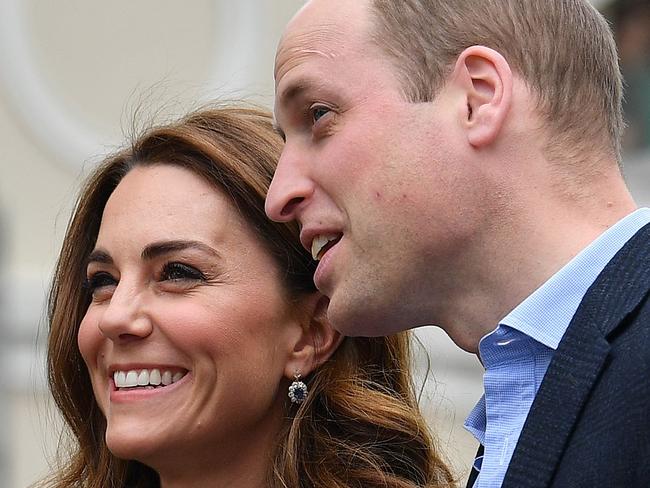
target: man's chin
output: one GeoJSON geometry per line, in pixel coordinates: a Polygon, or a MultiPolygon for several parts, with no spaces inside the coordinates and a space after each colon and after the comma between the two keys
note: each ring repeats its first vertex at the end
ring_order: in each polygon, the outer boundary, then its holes
{"type": "Polygon", "coordinates": [[[349,300],[343,303],[339,302],[334,295],[330,302],[328,310],[328,317],[333,327],[344,336],[355,337],[379,337],[391,335],[411,328],[395,319],[390,319],[390,315],[381,310],[373,310],[370,306],[364,307],[360,307],[356,304],[362,304],[367,301],[359,299],[357,303],[353,303],[349,300]]]}

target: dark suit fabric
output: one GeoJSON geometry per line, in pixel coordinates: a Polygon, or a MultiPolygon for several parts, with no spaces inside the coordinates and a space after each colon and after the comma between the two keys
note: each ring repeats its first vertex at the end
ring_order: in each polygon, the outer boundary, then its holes
{"type": "Polygon", "coordinates": [[[506,488],[615,488],[650,487],[650,225],[646,225],[619,251],[588,290],[555,353],[525,423],[502,486],[506,488]]]}

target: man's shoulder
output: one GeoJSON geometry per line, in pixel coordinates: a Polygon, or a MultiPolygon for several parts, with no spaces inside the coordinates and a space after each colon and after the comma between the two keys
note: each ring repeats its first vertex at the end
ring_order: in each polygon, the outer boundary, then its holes
{"type": "Polygon", "coordinates": [[[639,486],[640,480],[647,481],[647,469],[639,466],[647,461],[650,452],[650,226],[646,226],[636,233],[607,265],[587,293],[557,349],[531,410],[509,469],[508,486],[527,486],[524,480],[529,479],[531,466],[536,466],[539,482],[530,486],[559,486],[584,487],[639,486]]]}
{"type": "Polygon", "coordinates": [[[638,231],[616,254],[605,267],[586,293],[575,315],[570,328],[581,322],[597,326],[601,333],[607,337],[614,336],[619,333],[618,329],[640,313],[639,309],[647,306],[648,296],[650,292],[650,224],[647,224],[638,231]]]}
{"type": "Polygon", "coordinates": [[[645,301],[620,325],[609,339],[610,351],[596,380],[577,418],[559,463],[553,486],[592,487],[627,486],[650,486],[648,455],[650,457],[650,300],[646,297],[645,301]]]}

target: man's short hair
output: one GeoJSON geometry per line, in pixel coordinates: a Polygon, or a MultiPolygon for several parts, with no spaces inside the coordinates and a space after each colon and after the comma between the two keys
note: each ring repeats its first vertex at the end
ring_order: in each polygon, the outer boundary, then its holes
{"type": "Polygon", "coordinates": [[[615,42],[607,21],[587,0],[373,0],[372,8],[375,24],[373,39],[394,61],[402,80],[406,98],[415,102],[432,101],[453,68],[453,63],[464,49],[473,45],[487,46],[502,54],[516,73],[523,79],[537,98],[539,112],[550,129],[556,148],[562,147],[578,154],[585,149],[591,152],[600,144],[620,160],[620,142],[624,124],[622,116],[622,83],[615,42]]]}

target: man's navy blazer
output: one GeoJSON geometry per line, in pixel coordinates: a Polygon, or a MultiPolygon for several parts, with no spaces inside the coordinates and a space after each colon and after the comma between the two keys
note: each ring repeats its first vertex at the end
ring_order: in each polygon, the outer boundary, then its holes
{"type": "MultiPolygon", "coordinates": [[[[645,225],[612,259],[586,293],[555,353],[526,420],[503,483],[502,488],[623,488],[650,487],[650,225],[645,225]]],[[[472,475],[468,487],[475,480],[472,475]]]]}

